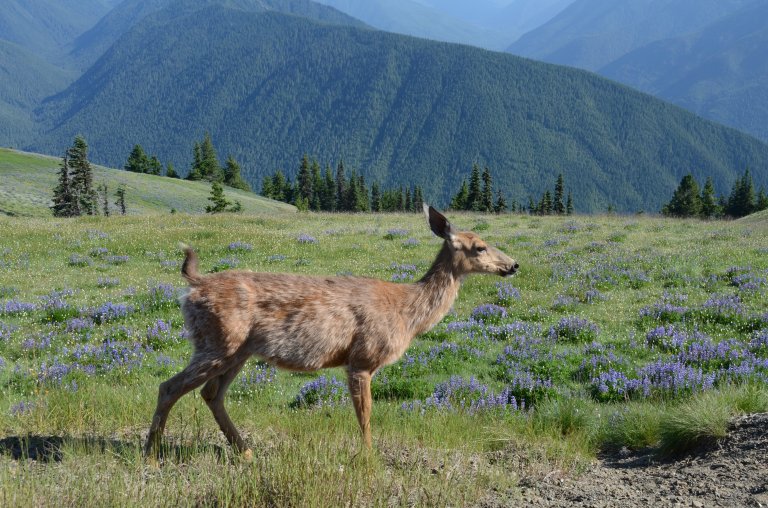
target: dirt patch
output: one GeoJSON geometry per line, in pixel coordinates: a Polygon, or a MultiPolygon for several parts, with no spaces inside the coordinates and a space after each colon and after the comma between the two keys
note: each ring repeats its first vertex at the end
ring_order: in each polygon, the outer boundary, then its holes
{"type": "Polygon", "coordinates": [[[507,499],[505,504],[540,507],[648,507],[768,507],[768,413],[740,417],[733,422],[726,438],[708,448],[675,460],[665,461],[658,458],[652,451],[636,452],[625,451],[600,457],[588,472],[574,478],[553,474],[522,488],[522,498],[507,499]]]}

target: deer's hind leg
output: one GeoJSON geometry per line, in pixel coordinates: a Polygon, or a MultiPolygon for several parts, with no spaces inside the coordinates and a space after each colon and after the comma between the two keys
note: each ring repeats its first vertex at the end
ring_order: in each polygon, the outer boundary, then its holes
{"type": "Polygon", "coordinates": [[[366,370],[354,370],[350,368],[348,371],[348,380],[349,390],[361,431],[363,440],[366,448],[370,449],[372,445],[372,441],[370,425],[370,421],[372,410],[371,381],[372,373],[366,370]]]}
{"type": "Polygon", "coordinates": [[[182,396],[198,387],[215,376],[230,368],[231,364],[224,359],[199,355],[194,355],[185,369],[161,384],[159,388],[157,404],[145,445],[144,452],[146,456],[153,456],[159,451],[159,447],[170,410],[182,396]]]}
{"type": "Polygon", "coordinates": [[[249,460],[253,454],[248,448],[228,415],[224,406],[224,397],[229,386],[236,377],[243,367],[248,358],[247,357],[240,360],[224,372],[217,376],[210,379],[201,391],[201,395],[212,412],[221,430],[232,447],[238,452],[242,453],[249,460]]]}

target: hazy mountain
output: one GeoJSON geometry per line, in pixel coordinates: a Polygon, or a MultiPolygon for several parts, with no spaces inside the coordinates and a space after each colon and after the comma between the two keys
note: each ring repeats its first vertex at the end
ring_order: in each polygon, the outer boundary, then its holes
{"type": "Polygon", "coordinates": [[[59,65],[66,46],[82,33],[91,27],[116,4],[116,0],[3,0],[0,10],[0,39],[14,43],[41,57],[59,65]]]}
{"type": "Polygon", "coordinates": [[[600,70],[602,74],[678,104],[701,115],[750,132],[764,140],[768,140],[768,52],[768,1],[758,1],[708,26],[703,30],[686,36],[658,41],[631,52],[600,70]]]}
{"type": "Polygon", "coordinates": [[[36,128],[31,113],[45,98],[65,88],[76,76],[56,67],[16,44],[0,40],[0,139],[7,145],[16,146],[32,138],[36,128]]]}
{"type": "Polygon", "coordinates": [[[539,195],[562,170],[580,211],[603,210],[609,203],[621,210],[657,210],[673,191],[683,174],[692,171],[699,180],[711,175],[722,192],[749,165],[759,184],[767,184],[768,146],[735,131],[703,120],[685,111],[586,72],[537,63],[510,55],[347,26],[335,25],[271,11],[247,11],[224,1],[182,11],[176,4],[140,22],[121,37],[93,67],[63,93],[47,101],[39,114],[48,134],[27,145],[40,152],[59,153],[79,132],[86,136],[94,162],[121,167],[135,143],[184,171],[191,159],[191,143],[209,131],[222,158],[231,153],[242,163],[244,174],[257,189],[263,176],[281,168],[292,174],[305,152],[327,163],[341,160],[386,187],[409,183],[422,185],[428,198],[445,204],[475,161],[493,170],[496,186],[513,198],[525,202],[530,194],[539,195]]]}
{"type": "Polygon", "coordinates": [[[696,31],[754,1],[750,0],[576,0],[548,22],[526,34],[508,48],[511,53],[540,60],[592,70],[598,70],[629,52],[652,42],[696,31]]]}
{"type": "Polygon", "coordinates": [[[472,2],[447,0],[314,0],[332,6],[359,19],[376,28],[383,30],[435,40],[468,44],[495,50],[503,50],[524,33],[546,22],[574,0],[476,0],[472,2]]]}

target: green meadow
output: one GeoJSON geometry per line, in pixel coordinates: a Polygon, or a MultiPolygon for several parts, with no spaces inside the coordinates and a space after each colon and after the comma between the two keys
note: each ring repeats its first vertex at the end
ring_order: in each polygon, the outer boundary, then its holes
{"type": "MultiPolygon", "coordinates": [[[[52,181],[40,182],[39,198],[26,191],[12,212],[33,217],[0,217],[0,503],[6,506],[431,506],[479,504],[490,497],[515,502],[520,488],[557,470],[577,474],[602,450],[654,448],[660,454],[679,454],[721,436],[733,415],[768,410],[768,217],[732,222],[707,222],[619,216],[536,217],[521,215],[446,214],[457,228],[473,230],[520,262],[515,277],[468,276],[451,313],[431,331],[416,339],[401,361],[382,369],[373,380],[373,451],[363,452],[342,369],[307,374],[277,371],[253,358],[228,392],[227,411],[255,453],[251,463],[232,453],[199,393],[188,394],[171,410],[160,464],[146,461],[140,453],[155,405],[158,384],[182,369],[190,354],[177,299],[182,292],[180,241],[197,248],[204,273],[229,269],[370,277],[406,283],[419,279],[441,246],[419,214],[366,214],[254,213],[243,197],[246,213],[209,216],[169,212],[169,203],[141,205],[161,213],[62,220],[38,212],[52,181]]],[[[15,153],[2,150],[0,160],[4,193],[20,175],[7,168],[15,153]]],[[[197,198],[178,197],[204,206],[208,188],[198,183],[197,198]]],[[[40,159],[54,170],[56,160],[40,159]]]]}

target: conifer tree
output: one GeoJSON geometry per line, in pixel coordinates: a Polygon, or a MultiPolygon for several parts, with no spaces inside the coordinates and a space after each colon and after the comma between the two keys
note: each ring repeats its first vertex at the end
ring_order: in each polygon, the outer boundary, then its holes
{"type": "Polygon", "coordinates": [[[370,207],[369,203],[370,199],[366,183],[364,177],[361,173],[358,177],[358,180],[356,188],[356,199],[354,211],[364,212],[369,211],[370,207]]]}
{"type": "Polygon", "coordinates": [[[382,200],[378,183],[374,182],[371,188],[371,210],[374,212],[382,212],[382,200]]]}
{"type": "Polygon", "coordinates": [[[736,218],[745,216],[753,213],[755,205],[755,201],[754,184],[749,169],[746,169],[744,175],[736,180],[731,193],[728,199],[725,212],[729,216],[736,218]]]}
{"type": "Polygon", "coordinates": [[[166,167],[166,171],[165,176],[171,178],[176,178],[176,179],[180,178],[179,174],[176,172],[174,167],[172,163],[168,162],[166,167]]]}
{"type": "Polygon", "coordinates": [[[273,177],[269,175],[265,175],[262,180],[262,184],[261,195],[268,198],[272,199],[276,199],[274,196],[273,177]]]}
{"type": "Polygon", "coordinates": [[[768,209],[768,195],[766,195],[765,189],[761,187],[761,188],[757,195],[755,205],[755,212],[762,211],[768,209]]]}
{"type": "Polygon", "coordinates": [[[152,175],[161,175],[163,167],[156,155],[152,155],[149,160],[148,168],[146,172],[152,175]]]}
{"type": "Polygon", "coordinates": [[[108,217],[110,214],[108,196],[108,187],[106,182],[99,187],[99,191],[101,192],[102,204],[102,212],[104,216],[108,217]]]}
{"type": "Polygon", "coordinates": [[[498,189],[497,194],[496,204],[495,202],[494,209],[495,213],[500,214],[507,210],[507,206],[506,201],[500,189],[499,191],[498,189]]]}
{"type": "Polygon", "coordinates": [[[70,217],[75,216],[75,208],[74,197],[71,190],[68,160],[67,154],[65,153],[60,164],[58,184],[54,189],[51,209],[54,216],[59,217],[70,217]]]}
{"type": "Polygon", "coordinates": [[[700,200],[701,205],[700,216],[705,219],[711,219],[717,217],[720,213],[719,207],[715,193],[714,183],[712,177],[707,177],[706,181],[701,193],[700,200]]]}
{"type": "Polygon", "coordinates": [[[200,155],[201,159],[200,164],[200,172],[203,177],[204,178],[210,181],[223,182],[224,178],[224,174],[219,162],[210,134],[206,133],[202,142],[200,145],[200,155]]]}
{"type": "Polygon", "coordinates": [[[413,208],[416,213],[421,213],[423,206],[423,193],[421,187],[417,185],[414,190],[413,203],[413,208]]]}
{"type": "Polygon", "coordinates": [[[279,201],[290,202],[291,198],[290,187],[291,187],[290,182],[285,176],[282,171],[278,169],[272,179],[272,198],[279,201]]]}
{"type": "Polygon", "coordinates": [[[296,179],[297,199],[305,200],[307,203],[311,203],[313,196],[313,190],[312,185],[313,181],[310,169],[310,163],[307,154],[305,154],[301,161],[299,170],[296,179]]]}
{"type": "Polygon", "coordinates": [[[698,184],[692,174],[688,174],[683,177],[670,202],[665,205],[662,209],[662,214],[666,216],[681,217],[694,217],[700,215],[702,206],[699,188],[698,184]]]}
{"type": "Polygon", "coordinates": [[[321,174],[320,165],[314,158],[311,165],[312,187],[312,191],[311,210],[322,210],[323,197],[325,193],[324,188],[324,180],[321,174]]]}
{"type": "Polygon", "coordinates": [[[483,187],[481,198],[480,212],[481,211],[489,212],[494,210],[493,198],[492,183],[492,178],[488,167],[485,167],[482,175],[483,187]]]}
{"type": "Polygon", "coordinates": [[[551,215],[553,210],[552,203],[552,199],[550,191],[546,190],[543,195],[539,205],[538,210],[541,215],[551,215]]]}
{"type": "Polygon", "coordinates": [[[194,181],[202,180],[204,176],[202,172],[202,156],[201,147],[199,142],[195,142],[193,148],[193,162],[189,173],[186,179],[194,181]]]}
{"type": "Polygon", "coordinates": [[[87,151],[88,147],[85,139],[79,135],[75,139],[73,145],[69,148],[67,153],[69,166],[72,170],[70,182],[70,188],[76,201],[77,211],[77,215],[83,214],[94,215],[97,209],[96,200],[96,194],[93,188],[93,176],[91,167],[87,157],[87,151]]]}
{"type": "Polygon", "coordinates": [[[343,160],[340,160],[337,166],[336,173],[336,205],[335,209],[338,211],[347,211],[345,204],[347,194],[345,170],[343,160]]]}
{"type": "Polygon", "coordinates": [[[413,212],[414,211],[410,188],[406,187],[405,192],[405,196],[404,207],[405,211],[409,212],[413,212]]]}
{"type": "Polygon", "coordinates": [[[482,206],[481,179],[480,170],[477,164],[473,164],[473,166],[470,178],[467,201],[466,205],[464,209],[467,210],[480,211],[482,206]]]}
{"type": "Polygon", "coordinates": [[[566,215],[572,215],[574,211],[572,195],[573,194],[569,191],[567,199],[566,208],[566,215]]]}
{"type": "Polygon", "coordinates": [[[566,215],[566,206],[564,202],[564,195],[565,191],[564,186],[564,179],[562,173],[560,173],[557,178],[555,186],[553,209],[554,213],[558,215],[566,215]]]}
{"type": "Polygon", "coordinates": [[[125,187],[123,185],[119,185],[115,193],[116,200],[114,204],[117,206],[120,211],[121,215],[126,215],[126,203],[125,199],[126,193],[125,187]]]}
{"type": "Polygon", "coordinates": [[[140,173],[147,173],[149,168],[149,159],[142,146],[137,143],[129,155],[125,165],[124,164],[124,169],[131,172],[140,173]]]}
{"type": "Polygon", "coordinates": [[[242,178],[241,171],[241,167],[231,154],[229,155],[225,163],[224,172],[224,183],[233,188],[250,192],[252,187],[242,178]]]}
{"type": "Polygon", "coordinates": [[[231,203],[226,199],[222,185],[217,181],[212,181],[211,194],[208,200],[211,201],[211,205],[206,206],[205,211],[208,213],[217,213],[224,212],[231,203]]]}
{"type": "Polygon", "coordinates": [[[332,168],[328,165],[327,165],[324,172],[324,183],[323,190],[322,209],[326,211],[334,211],[336,204],[335,194],[336,196],[335,182],[333,176],[332,168]]]}
{"type": "Polygon", "coordinates": [[[469,199],[469,192],[466,180],[463,180],[460,188],[457,194],[453,197],[449,206],[451,210],[467,210],[469,207],[468,201],[469,199]]]}

